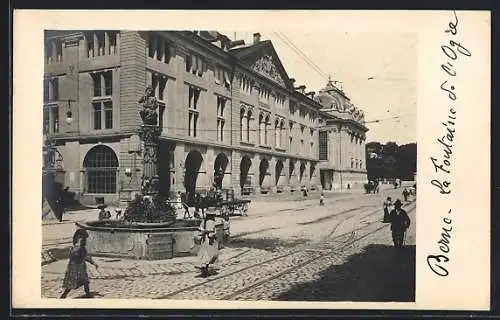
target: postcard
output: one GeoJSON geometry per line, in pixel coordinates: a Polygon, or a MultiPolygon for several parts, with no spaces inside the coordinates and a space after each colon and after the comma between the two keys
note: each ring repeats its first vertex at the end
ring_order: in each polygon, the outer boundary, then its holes
{"type": "Polygon", "coordinates": [[[490,22],[489,11],[337,11],[333,10],[213,11],[78,11],[20,10],[14,11],[12,279],[13,308],[159,308],[222,309],[243,308],[488,310],[490,305],[490,22]]]}

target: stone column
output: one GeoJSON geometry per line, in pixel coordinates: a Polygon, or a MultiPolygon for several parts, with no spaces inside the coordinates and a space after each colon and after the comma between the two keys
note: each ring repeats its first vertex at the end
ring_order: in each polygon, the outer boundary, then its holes
{"type": "Polygon", "coordinates": [[[159,194],[158,158],[158,151],[160,128],[158,125],[141,125],[140,134],[141,140],[143,141],[144,145],[143,164],[142,191],[144,195],[149,195],[153,196],[159,194]]]}

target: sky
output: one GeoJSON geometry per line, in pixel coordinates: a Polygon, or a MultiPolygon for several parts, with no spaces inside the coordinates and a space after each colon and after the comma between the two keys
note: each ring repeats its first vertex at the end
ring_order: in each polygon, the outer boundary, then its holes
{"type": "MultiPolygon", "coordinates": [[[[279,32],[261,32],[261,40],[271,40],[289,77],[296,79],[296,87],[303,84],[307,86],[306,91],[318,91],[326,86],[329,74],[333,80],[342,82],[341,86],[354,105],[364,110],[366,122],[399,116],[399,119],[391,119],[373,123],[368,123],[367,142],[376,141],[383,143],[394,140],[398,145],[416,142],[417,57],[417,35],[412,33],[369,34],[365,33],[301,33],[279,32]],[[312,67],[290,47],[290,42],[314,63],[319,71],[312,67]],[[285,44],[288,38],[289,45],[285,44]]],[[[232,32],[220,31],[232,39],[244,39],[247,45],[253,42],[253,32],[232,32]]]]}

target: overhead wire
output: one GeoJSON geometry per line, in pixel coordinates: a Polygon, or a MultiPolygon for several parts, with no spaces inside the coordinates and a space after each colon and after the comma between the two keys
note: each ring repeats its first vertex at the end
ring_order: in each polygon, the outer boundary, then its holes
{"type": "Polygon", "coordinates": [[[309,66],[320,75],[325,78],[329,77],[322,71],[320,67],[316,64],[297,46],[282,33],[278,32],[274,32],[275,35],[288,47],[294,52],[309,66]]]}

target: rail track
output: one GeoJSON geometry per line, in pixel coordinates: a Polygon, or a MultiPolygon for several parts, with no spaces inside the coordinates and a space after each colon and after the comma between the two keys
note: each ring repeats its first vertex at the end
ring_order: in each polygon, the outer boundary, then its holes
{"type": "MultiPolygon", "coordinates": [[[[301,268],[337,251],[341,251],[359,241],[387,227],[387,225],[381,223],[379,217],[375,221],[367,222],[362,226],[354,228],[344,233],[337,235],[335,233],[341,225],[353,218],[358,218],[360,222],[374,215],[380,215],[380,209],[364,211],[360,218],[360,211],[346,210],[343,214],[351,214],[335,225],[333,229],[324,237],[319,241],[312,244],[299,245],[292,249],[287,250],[283,253],[278,255],[236,270],[232,271],[174,291],[156,298],[157,299],[181,299],[185,298],[190,299],[205,295],[213,299],[230,300],[245,292],[293,271],[301,268]],[[257,267],[259,269],[265,269],[266,273],[271,275],[263,279],[260,278],[256,272],[257,267]],[[356,233],[369,229],[369,230],[356,238],[356,233]],[[236,290],[229,287],[236,285],[236,290]]],[[[414,207],[408,211],[414,210],[415,206],[414,207]]]]}
{"type": "MultiPolygon", "coordinates": [[[[321,250],[317,251],[317,255],[312,257],[297,265],[288,268],[278,273],[265,278],[249,285],[227,294],[222,296],[221,300],[231,300],[237,298],[245,292],[248,296],[248,291],[255,289],[259,287],[272,281],[306,266],[323,258],[327,257],[332,253],[334,253],[338,251],[342,251],[346,248],[363,239],[373,234],[386,227],[386,225],[382,225],[358,237],[352,239],[336,247],[330,248],[325,250],[321,250]]],[[[408,205],[407,213],[414,211],[416,207],[413,202],[408,205]]],[[[370,223],[369,222],[369,226],[375,226],[379,221],[375,221],[370,223]]],[[[360,227],[352,231],[356,231],[364,228],[360,227]]],[[[371,216],[373,214],[370,214],[365,217],[371,216]]],[[[363,216],[360,220],[364,220],[363,216]]]]}

